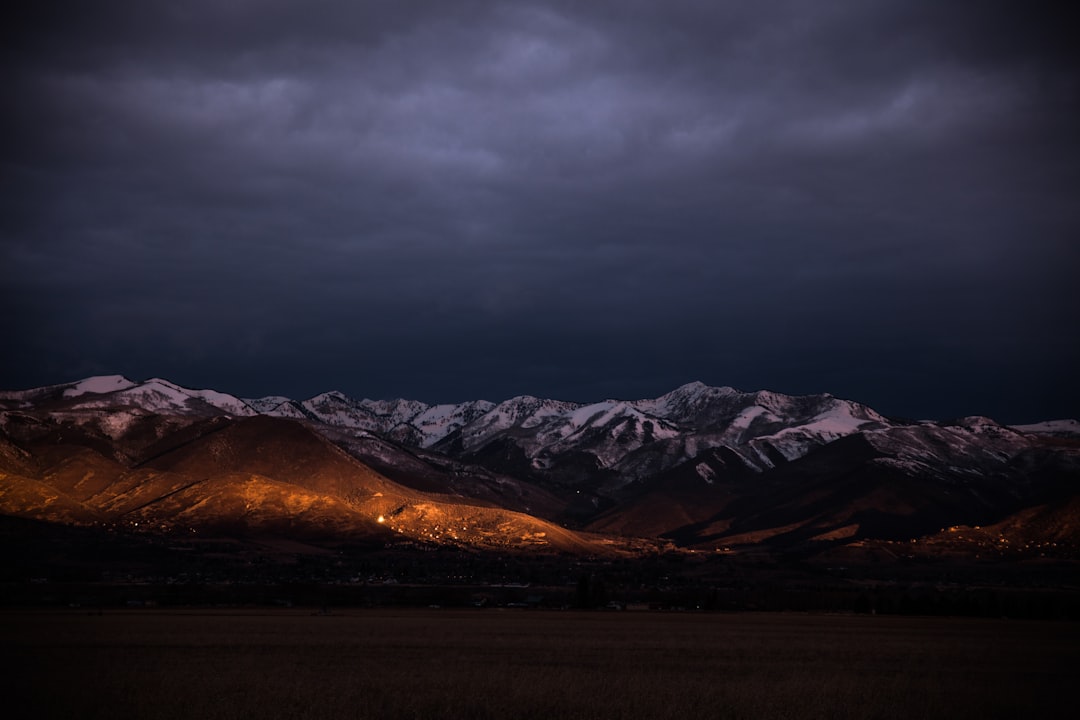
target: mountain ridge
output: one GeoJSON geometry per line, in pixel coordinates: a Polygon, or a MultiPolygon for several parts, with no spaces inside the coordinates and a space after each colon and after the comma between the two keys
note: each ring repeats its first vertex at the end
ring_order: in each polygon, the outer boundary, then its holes
{"type": "Polygon", "coordinates": [[[1080,473],[1080,422],[1053,421],[1012,428],[978,415],[942,422],[889,419],[868,406],[825,393],[799,396],[688,383],[656,398],[580,403],[520,395],[498,403],[482,400],[434,405],[412,400],[358,400],[334,390],[300,401],[283,396],[244,399],[223,392],[185,388],[158,377],[139,383],[114,374],[33,389],[0,392],[0,461],[7,486],[0,508],[69,521],[94,501],[87,521],[139,512],[160,525],[215,503],[244,518],[242,497],[264,499],[263,526],[274,512],[297,515],[282,528],[319,527],[342,532],[392,511],[416,531],[413,541],[435,542],[449,525],[431,518],[459,518],[461,539],[442,534],[438,541],[499,545],[493,522],[530,547],[597,548],[596,542],[567,528],[709,549],[759,543],[818,543],[920,535],[946,525],[1004,523],[1012,516],[1068,517],[1052,510],[1076,495],[1080,473]],[[391,508],[370,501],[377,493],[402,499],[391,508]],[[350,503],[371,506],[362,520],[350,503]],[[197,496],[212,490],[215,502],[197,496]]]}

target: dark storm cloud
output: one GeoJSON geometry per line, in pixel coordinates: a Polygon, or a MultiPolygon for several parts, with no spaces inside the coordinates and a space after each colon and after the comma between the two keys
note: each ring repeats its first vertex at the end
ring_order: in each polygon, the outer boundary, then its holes
{"type": "Polygon", "coordinates": [[[16,318],[11,387],[118,371],[247,393],[312,393],[335,386],[358,395],[453,399],[527,392],[576,399],[657,394],[687,380],[797,392],[828,391],[864,400],[887,412],[932,415],[981,412],[1017,420],[1078,412],[1077,266],[1077,62],[1062,19],[1040,3],[897,2],[291,3],[34,3],[4,32],[3,213],[4,300],[16,318]]]}

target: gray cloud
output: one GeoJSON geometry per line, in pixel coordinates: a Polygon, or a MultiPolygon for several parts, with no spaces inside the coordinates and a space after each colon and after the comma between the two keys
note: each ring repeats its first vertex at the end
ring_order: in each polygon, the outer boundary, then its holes
{"type": "Polygon", "coordinates": [[[335,386],[358,395],[453,399],[527,392],[579,399],[654,394],[691,379],[796,392],[828,391],[864,400],[887,412],[921,415],[988,413],[1015,420],[1080,412],[1078,297],[1072,277],[1077,261],[1077,55],[1049,4],[883,2],[813,3],[350,3],[35,3],[4,31],[2,76],[10,95],[4,119],[0,257],[16,341],[5,386],[52,382],[100,371],[155,375],[247,393],[311,393],[335,386]]]}

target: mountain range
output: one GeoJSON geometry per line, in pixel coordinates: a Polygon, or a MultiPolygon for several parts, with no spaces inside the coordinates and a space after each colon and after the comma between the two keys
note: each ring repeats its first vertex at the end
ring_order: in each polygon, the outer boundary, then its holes
{"type": "Polygon", "coordinates": [[[690,383],[657,398],[580,403],[521,396],[498,403],[482,400],[436,405],[410,400],[357,400],[335,390],[302,401],[280,396],[241,398],[219,391],[189,389],[159,378],[138,382],[120,376],[99,376],[72,383],[0,393],[0,513],[62,523],[179,533],[236,532],[299,537],[346,537],[384,544],[571,553],[633,553],[668,548],[731,553],[759,547],[828,551],[874,542],[948,544],[961,526],[978,542],[967,550],[1075,553],[1080,539],[1080,422],[1064,420],[1012,427],[978,416],[945,421],[914,421],[886,417],[865,405],[826,394],[799,396],[690,383]]]}

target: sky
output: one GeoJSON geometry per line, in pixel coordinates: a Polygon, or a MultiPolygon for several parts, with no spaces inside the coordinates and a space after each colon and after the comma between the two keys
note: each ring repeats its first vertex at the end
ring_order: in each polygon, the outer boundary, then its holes
{"type": "Polygon", "coordinates": [[[0,386],[15,389],[115,373],[254,397],[279,393],[300,399],[335,388],[353,396],[448,402],[529,394],[578,401],[656,396],[690,381],[799,394],[825,392],[863,402],[890,416],[939,419],[979,413],[1011,423],[1080,415],[1080,64],[1070,24],[1047,2],[872,0],[743,3],[710,1],[391,2],[247,0],[20,2],[0,30],[0,75],[7,98],[0,119],[0,304],[6,327],[0,386]]]}

